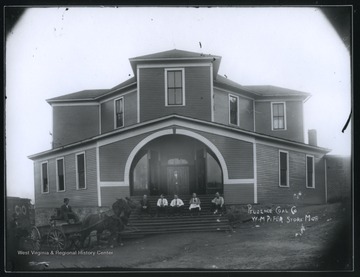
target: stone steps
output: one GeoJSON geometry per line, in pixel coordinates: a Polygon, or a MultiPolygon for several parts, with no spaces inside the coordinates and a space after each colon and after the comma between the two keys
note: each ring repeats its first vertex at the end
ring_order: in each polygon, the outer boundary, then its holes
{"type": "MultiPolygon", "coordinates": [[[[130,217],[129,224],[123,232],[123,237],[133,237],[146,235],[181,232],[204,232],[229,231],[229,223],[225,214],[221,216],[218,214],[215,215],[210,212],[211,202],[214,196],[210,195],[199,195],[202,204],[201,205],[202,210],[199,215],[190,216],[188,208],[189,206],[188,202],[191,197],[190,195],[182,196],[180,194],[179,198],[183,200],[185,205],[182,215],[177,215],[173,216],[169,215],[160,215],[159,217],[155,217],[156,211],[156,204],[158,197],[156,196],[149,196],[149,201],[152,208],[151,216],[142,214],[140,214],[139,210],[133,212],[130,217]]],[[[140,200],[141,196],[137,197],[133,197],[131,199],[140,200]]],[[[172,198],[164,196],[169,202],[172,198]]]]}

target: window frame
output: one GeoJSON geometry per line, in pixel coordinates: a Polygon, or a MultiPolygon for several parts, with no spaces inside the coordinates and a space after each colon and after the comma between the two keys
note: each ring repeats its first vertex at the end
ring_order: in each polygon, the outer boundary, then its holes
{"type": "Polygon", "coordinates": [[[286,131],[287,129],[287,125],[286,108],[286,102],[282,101],[284,102],[271,102],[271,130],[274,131],[286,131]],[[274,129],[274,104],[283,104],[284,108],[284,128],[280,128],[274,129]]]}
{"type": "Polygon", "coordinates": [[[66,181],[65,174],[65,161],[64,157],[61,157],[56,159],[56,184],[57,192],[65,192],[66,190],[66,183],[65,179],[66,181]],[[59,178],[58,161],[61,160],[62,160],[63,166],[63,171],[64,189],[62,190],[59,189],[59,178]]]}
{"type": "Polygon", "coordinates": [[[279,159],[278,157],[279,164],[278,168],[279,176],[279,187],[283,188],[287,188],[290,187],[289,178],[289,152],[284,150],[279,150],[279,159]],[[287,167],[286,174],[286,186],[281,185],[281,153],[285,153],[286,155],[286,163],[287,167]]]}
{"type": "Polygon", "coordinates": [[[76,174],[76,189],[79,190],[86,190],[87,188],[86,168],[86,156],[85,152],[80,152],[75,154],[75,158],[76,174]],[[85,187],[84,188],[80,188],[79,185],[79,178],[78,161],[78,156],[80,155],[84,155],[84,183],[85,187]]]}
{"type": "Polygon", "coordinates": [[[306,155],[306,188],[313,189],[315,189],[315,159],[314,155],[306,155]],[[308,184],[308,158],[312,158],[312,184],[314,185],[310,186],[308,184]]]}
{"type": "Polygon", "coordinates": [[[115,98],[114,101],[114,129],[116,129],[123,128],[125,124],[125,111],[124,96],[120,96],[122,97],[115,98]],[[122,126],[117,126],[117,109],[116,111],[117,106],[116,104],[118,100],[122,100],[122,107],[123,113],[122,122],[122,126]]]}
{"type": "Polygon", "coordinates": [[[187,105],[186,104],[185,99],[185,69],[183,68],[166,68],[164,69],[165,89],[165,106],[168,107],[179,107],[187,105]],[[168,72],[171,71],[181,71],[182,81],[182,104],[169,104],[168,101],[168,72]]]}
{"type": "Polygon", "coordinates": [[[229,94],[228,96],[229,112],[229,125],[236,126],[240,126],[240,118],[239,101],[239,96],[233,94],[229,94]],[[237,100],[237,124],[231,123],[231,108],[230,104],[231,100],[230,102],[231,97],[236,98],[237,100]]]}
{"type": "Polygon", "coordinates": [[[41,193],[44,194],[48,194],[50,191],[49,173],[49,170],[48,161],[43,161],[45,162],[41,162],[40,166],[41,178],[41,193]],[[47,181],[47,186],[48,190],[46,191],[44,191],[44,187],[43,164],[46,164],[47,181]]]}

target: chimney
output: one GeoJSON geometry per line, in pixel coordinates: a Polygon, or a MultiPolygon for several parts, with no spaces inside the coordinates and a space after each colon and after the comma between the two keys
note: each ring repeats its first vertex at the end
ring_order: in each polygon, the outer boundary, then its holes
{"type": "Polygon", "coordinates": [[[317,146],[317,133],[315,129],[311,129],[309,130],[308,131],[308,144],[312,146],[317,146]]]}

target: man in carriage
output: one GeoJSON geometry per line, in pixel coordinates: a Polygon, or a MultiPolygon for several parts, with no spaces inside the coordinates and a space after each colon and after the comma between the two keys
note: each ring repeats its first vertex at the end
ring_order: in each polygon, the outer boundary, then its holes
{"type": "Polygon", "coordinates": [[[76,213],[73,212],[71,207],[69,204],[70,199],[68,198],[64,198],[64,203],[61,207],[60,210],[60,214],[61,218],[67,221],[68,222],[70,222],[70,220],[74,220],[76,224],[78,221],[79,223],[79,218],[76,213]]]}

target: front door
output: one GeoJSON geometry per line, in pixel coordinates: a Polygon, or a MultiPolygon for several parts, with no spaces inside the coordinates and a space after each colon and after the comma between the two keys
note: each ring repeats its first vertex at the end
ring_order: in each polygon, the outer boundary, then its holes
{"type": "Polygon", "coordinates": [[[175,194],[182,195],[188,195],[189,193],[189,167],[187,166],[168,166],[167,169],[167,182],[168,194],[171,195],[175,194]]]}

